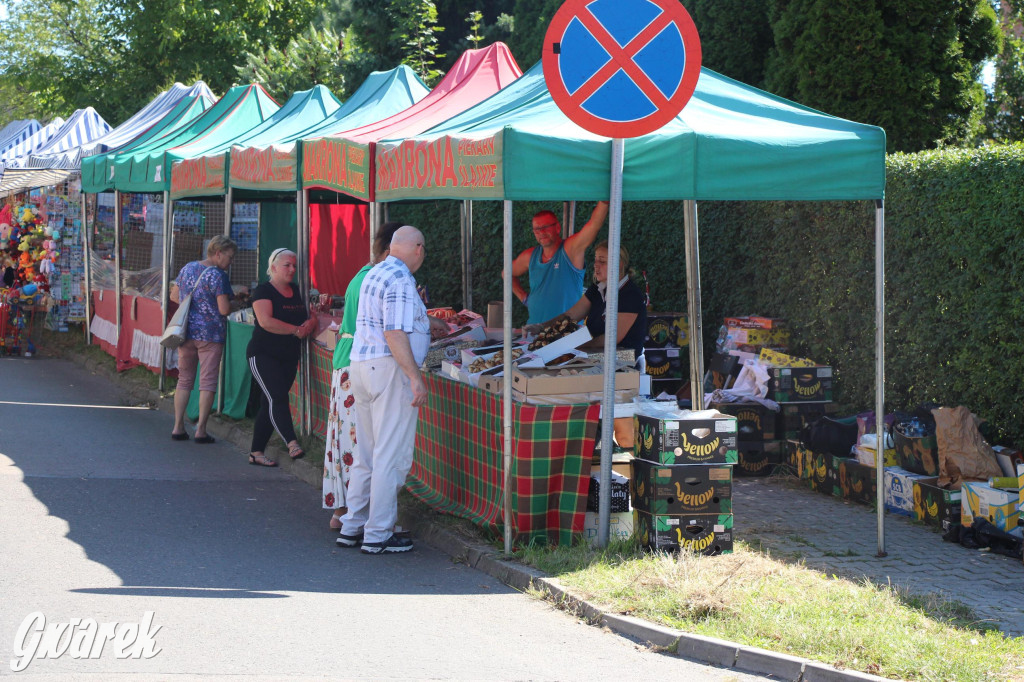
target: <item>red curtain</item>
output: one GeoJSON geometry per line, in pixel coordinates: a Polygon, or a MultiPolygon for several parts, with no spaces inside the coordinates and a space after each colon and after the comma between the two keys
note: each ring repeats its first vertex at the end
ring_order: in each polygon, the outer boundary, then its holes
{"type": "Polygon", "coordinates": [[[312,287],[323,293],[342,296],[351,278],[370,260],[368,204],[311,204],[310,209],[310,259],[312,287]]]}

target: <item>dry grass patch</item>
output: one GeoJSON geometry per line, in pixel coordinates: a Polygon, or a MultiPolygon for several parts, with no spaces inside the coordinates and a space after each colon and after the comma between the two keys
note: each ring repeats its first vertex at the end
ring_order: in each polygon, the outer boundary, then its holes
{"type": "Polygon", "coordinates": [[[556,576],[579,596],[608,608],[682,630],[814,659],[833,665],[900,679],[938,681],[1024,680],[1024,639],[1007,637],[974,619],[968,608],[935,595],[913,596],[890,586],[826,575],[797,564],[785,563],[741,545],[734,554],[711,558],[694,555],[643,554],[633,542],[617,542],[602,552],[584,546],[520,551],[518,558],[556,576]]]}

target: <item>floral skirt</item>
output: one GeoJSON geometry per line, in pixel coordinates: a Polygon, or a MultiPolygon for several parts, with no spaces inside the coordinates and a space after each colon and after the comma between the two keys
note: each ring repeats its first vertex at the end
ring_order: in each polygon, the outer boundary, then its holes
{"type": "Polygon", "coordinates": [[[346,491],[356,438],[355,420],[356,415],[349,377],[349,367],[338,370],[333,370],[327,429],[323,476],[323,508],[328,509],[344,508],[346,504],[346,491]]]}

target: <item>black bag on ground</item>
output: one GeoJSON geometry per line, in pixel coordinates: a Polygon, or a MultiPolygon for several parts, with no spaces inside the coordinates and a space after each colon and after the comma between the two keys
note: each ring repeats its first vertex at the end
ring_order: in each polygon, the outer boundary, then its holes
{"type": "Polygon", "coordinates": [[[838,419],[827,416],[822,416],[817,420],[805,426],[802,436],[802,441],[813,452],[827,453],[837,457],[848,457],[857,440],[858,432],[856,417],[851,417],[838,419]]]}

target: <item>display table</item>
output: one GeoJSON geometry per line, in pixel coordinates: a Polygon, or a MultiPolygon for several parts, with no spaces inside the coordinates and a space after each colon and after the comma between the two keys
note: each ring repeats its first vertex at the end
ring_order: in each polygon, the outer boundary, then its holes
{"type": "MultiPolygon", "coordinates": [[[[420,409],[414,461],[406,486],[412,494],[435,509],[461,517],[497,531],[503,523],[503,441],[501,396],[437,375],[425,374],[428,391],[428,403],[420,409]]],[[[512,525],[517,544],[571,544],[574,533],[582,533],[591,464],[599,423],[600,403],[550,406],[513,403],[513,428],[512,525]]]]}

